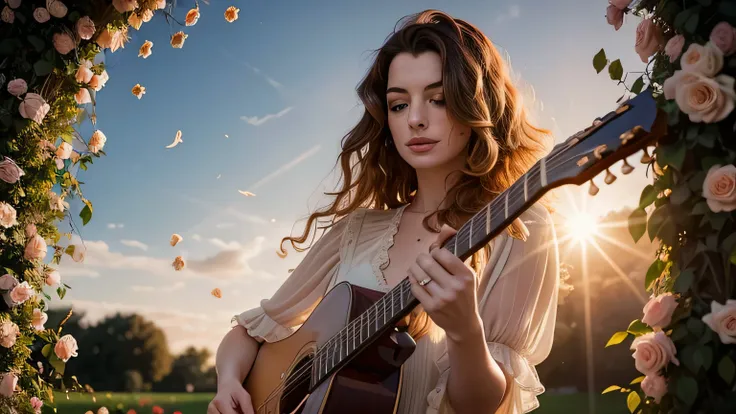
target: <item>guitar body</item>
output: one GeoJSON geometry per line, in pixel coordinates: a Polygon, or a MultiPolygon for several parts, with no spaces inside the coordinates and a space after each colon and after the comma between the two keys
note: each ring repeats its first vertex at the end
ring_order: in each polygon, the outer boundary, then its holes
{"type": "Polygon", "coordinates": [[[342,282],[331,289],[320,302],[302,326],[290,336],[280,341],[262,344],[244,385],[251,397],[256,414],[376,414],[393,414],[397,410],[401,384],[402,363],[393,358],[397,345],[388,332],[369,344],[344,366],[327,378],[310,393],[311,360],[318,348],[327,342],[353,319],[359,316],[372,304],[381,297],[383,293],[342,282]]]}

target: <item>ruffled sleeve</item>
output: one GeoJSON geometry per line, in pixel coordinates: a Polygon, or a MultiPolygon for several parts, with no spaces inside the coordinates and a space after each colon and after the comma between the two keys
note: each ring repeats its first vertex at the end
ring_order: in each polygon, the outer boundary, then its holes
{"type": "MultiPolygon", "coordinates": [[[[534,367],[546,359],[552,348],[558,298],[559,262],[556,237],[552,220],[546,209],[539,205],[535,205],[520,217],[531,233],[526,241],[512,238],[505,234],[494,239],[494,252],[488,265],[483,271],[478,293],[485,334],[489,351],[494,360],[498,362],[507,377],[507,388],[500,407],[495,413],[512,414],[526,413],[539,407],[537,396],[546,391],[534,367]]],[[[445,392],[450,370],[448,355],[446,351],[436,362],[440,375],[437,386],[428,397],[428,414],[442,413],[447,414],[454,413],[445,392]]]]}
{"type": "Polygon", "coordinates": [[[338,268],[340,263],[341,246],[344,230],[349,217],[340,220],[324,233],[320,239],[311,246],[304,258],[271,298],[262,300],[259,306],[232,317],[234,321],[246,328],[248,334],[259,342],[275,342],[288,336],[305,321],[325,294],[331,280],[338,268]]]}

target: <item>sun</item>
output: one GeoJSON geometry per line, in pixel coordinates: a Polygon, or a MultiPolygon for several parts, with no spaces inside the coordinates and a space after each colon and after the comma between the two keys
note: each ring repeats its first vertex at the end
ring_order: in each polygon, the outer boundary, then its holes
{"type": "Polygon", "coordinates": [[[568,216],[566,225],[571,238],[581,243],[592,240],[597,233],[598,227],[598,220],[590,214],[581,211],[572,216],[568,216]]]}

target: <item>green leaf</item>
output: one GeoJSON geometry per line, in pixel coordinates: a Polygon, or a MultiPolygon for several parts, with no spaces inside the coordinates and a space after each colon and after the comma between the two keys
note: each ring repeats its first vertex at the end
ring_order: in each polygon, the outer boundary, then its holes
{"type": "Polygon", "coordinates": [[[683,376],[677,382],[676,393],[677,397],[688,405],[692,405],[697,397],[698,391],[698,387],[697,383],[695,379],[691,377],[683,376]]]}
{"type": "Polygon", "coordinates": [[[677,141],[673,144],[669,145],[661,145],[656,148],[656,161],[660,167],[664,167],[666,165],[670,165],[680,171],[686,155],[687,148],[682,141],[677,141]]]}
{"type": "Polygon", "coordinates": [[[636,79],[631,88],[631,92],[637,94],[639,94],[642,90],[644,86],[644,84],[643,75],[636,79]]]}
{"type": "Polygon", "coordinates": [[[43,76],[47,75],[52,72],[53,68],[53,64],[50,62],[46,60],[38,60],[34,65],[34,70],[37,76],[43,76]]]}
{"type": "Polygon", "coordinates": [[[46,344],[42,349],[42,355],[46,358],[48,359],[50,357],[52,350],[52,345],[50,344],[46,344]]]}
{"type": "Polygon", "coordinates": [[[630,385],[634,385],[642,382],[645,378],[645,376],[639,376],[630,382],[630,385]]]}
{"type": "Polygon", "coordinates": [[[642,322],[638,319],[633,321],[632,321],[628,328],[627,327],[627,332],[635,336],[640,336],[649,332],[652,332],[652,328],[642,322]]]}
{"type": "Polygon", "coordinates": [[[641,399],[637,392],[633,391],[628,394],[627,399],[627,408],[629,409],[630,413],[634,413],[639,406],[641,402],[641,399]]]}
{"type": "Polygon", "coordinates": [[[645,210],[641,208],[636,208],[630,215],[628,219],[628,223],[629,231],[635,243],[643,236],[646,231],[647,225],[647,214],[645,210]]]}
{"type": "Polygon", "coordinates": [[[70,245],[66,247],[64,252],[70,256],[73,256],[75,249],[75,245],[70,245]]]}
{"type": "Polygon", "coordinates": [[[619,344],[625,340],[628,336],[628,332],[623,332],[622,331],[614,333],[605,346],[605,348],[615,345],[619,344]]]}
{"type": "Polygon", "coordinates": [[[718,372],[722,379],[729,385],[731,384],[734,378],[734,374],[736,373],[736,367],[730,357],[726,354],[720,361],[718,365],[718,372]]]}
{"type": "Polygon", "coordinates": [[[613,385],[608,387],[600,394],[605,394],[614,391],[622,389],[620,388],[622,387],[615,385],[613,385]]]}
{"type": "Polygon", "coordinates": [[[621,79],[623,75],[623,68],[619,58],[610,63],[609,68],[609,74],[611,79],[614,80],[621,80],[621,79]]]}
{"type": "Polygon", "coordinates": [[[54,354],[49,360],[50,365],[60,374],[63,375],[65,370],[65,365],[67,365],[54,354]]]}
{"type": "Polygon", "coordinates": [[[692,317],[687,320],[686,325],[689,331],[697,337],[702,335],[705,328],[704,323],[697,318],[692,317]]]}
{"type": "Polygon", "coordinates": [[[658,192],[653,185],[649,184],[643,189],[640,197],[639,208],[643,209],[647,207],[653,203],[657,198],[658,192]]]}
{"type": "Polygon", "coordinates": [[[723,14],[732,17],[736,17],[736,4],[735,4],[731,2],[720,2],[718,11],[723,14]]]}
{"type": "Polygon", "coordinates": [[[686,327],[682,325],[677,325],[674,329],[672,334],[670,335],[670,339],[673,341],[678,341],[687,337],[689,333],[686,327]]]}
{"type": "Polygon", "coordinates": [[[647,271],[645,279],[645,284],[644,286],[645,290],[649,290],[650,287],[654,281],[660,277],[664,269],[665,265],[664,263],[657,259],[650,266],[647,271]]]}
{"type": "Polygon", "coordinates": [[[681,271],[676,280],[674,286],[674,290],[678,293],[683,293],[687,292],[690,288],[694,280],[694,273],[692,269],[686,269],[681,271]]]}
{"type": "Polygon", "coordinates": [[[736,265],[736,247],[731,253],[729,257],[729,260],[731,263],[736,265]]]}
{"type": "Polygon", "coordinates": [[[600,73],[605,67],[607,63],[607,59],[603,48],[594,56],[593,61],[593,65],[597,73],[600,73]]]}
{"type": "Polygon", "coordinates": [[[29,42],[34,48],[36,52],[40,52],[44,50],[45,44],[43,40],[43,39],[33,35],[29,35],[27,38],[29,42]]]}
{"type": "Polygon", "coordinates": [[[713,360],[713,349],[706,346],[701,346],[697,352],[700,356],[703,368],[707,371],[711,367],[713,360]]]}
{"type": "Polygon", "coordinates": [[[691,13],[692,13],[692,9],[686,9],[677,14],[676,19],[675,17],[674,24],[675,28],[682,29],[687,21],[691,13]]]}
{"type": "Polygon", "coordinates": [[[83,225],[86,225],[91,219],[93,210],[92,212],[91,204],[86,204],[79,214],[79,216],[82,220],[83,225]]]}
{"type": "Polygon", "coordinates": [[[654,241],[654,240],[658,235],[661,227],[668,217],[667,208],[660,207],[653,211],[648,221],[647,226],[647,231],[649,235],[650,241],[654,241]]]}
{"type": "Polygon", "coordinates": [[[702,191],[703,182],[704,182],[706,175],[706,171],[698,171],[692,175],[688,180],[688,186],[691,191],[697,193],[702,191]]]}
{"type": "Polygon", "coordinates": [[[706,7],[711,5],[711,0],[698,0],[698,1],[702,6],[706,7]]]}
{"type": "Polygon", "coordinates": [[[694,34],[696,31],[698,26],[699,20],[699,14],[697,13],[692,13],[694,14],[690,15],[684,26],[685,31],[689,33],[694,34]]]}
{"type": "Polygon", "coordinates": [[[680,205],[687,201],[692,194],[688,186],[684,184],[681,184],[673,188],[672,192],[669,197],[671,202],[675,205],[680,205]]]}
{"type": "Polygon", "coordinates": [[[706,172],[712,167],[716,165],[723,165],[727,163],[721,158],[719,157],[714,157],[706,156],[701,159],[701,165],[702,169],[706,172]]]}
{"type": "Polygon", "coordinates": [[[80,13],[78,11],[74,11],[70,13],[69,12],[68,19],[73,23],[77,23],[75,22],[81,18],[81,17],[80,13]]]}
{"type": "Polygon", "coordinates": [[[58,287],[57,289],[57,293],[59,297],[60,300],[64,300],[63,299],[66,293],[66,289],[65,289],[62,287],[58,287]]]}

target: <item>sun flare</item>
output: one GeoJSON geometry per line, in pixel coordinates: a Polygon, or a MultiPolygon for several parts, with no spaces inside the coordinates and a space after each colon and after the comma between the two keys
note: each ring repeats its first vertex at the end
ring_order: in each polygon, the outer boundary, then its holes
{"type": "Polygon", "coordinates": [[[575,240],[581,243],[592,240],[597,233],[598,227],[598,220],[590,214],[583,212],[579,212],[572,216],[568,217],[566,225],[567,225],[570,236],[575,240]]]}

